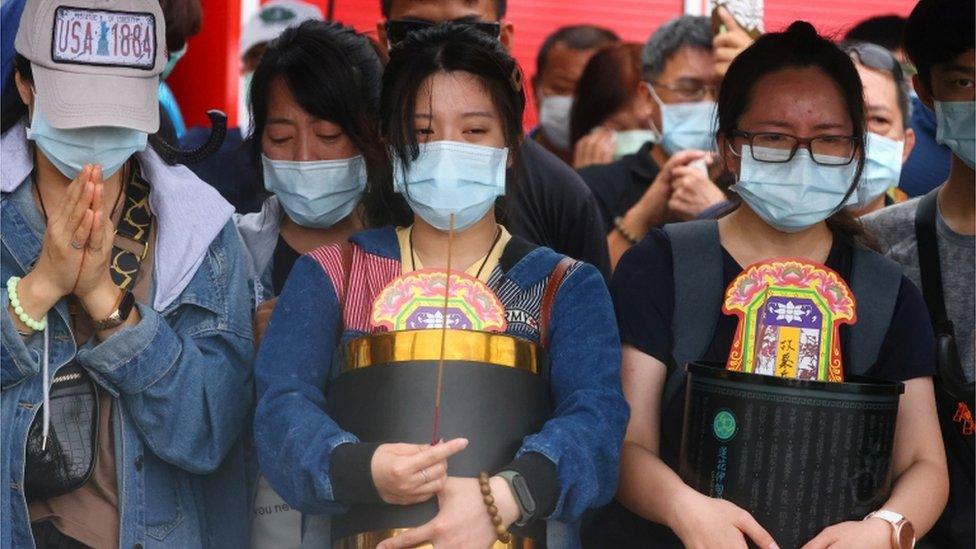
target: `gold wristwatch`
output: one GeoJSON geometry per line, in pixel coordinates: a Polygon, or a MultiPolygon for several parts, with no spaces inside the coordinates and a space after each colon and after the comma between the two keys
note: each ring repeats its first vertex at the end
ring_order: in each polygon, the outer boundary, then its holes
{"type": "Polygon", "coordinates": [[[906,519],[903,515],[889,510],[882,509],[871,513],[864,520],[874,518],[883,520],[889,523],[892,527],[891,547],[894,549],[912,549],[915,545],[916,540],[914,528],[911,522],[906,519]]]}
{"type": "Polygon", "coordinates": [[[107,318],[93,322],[93,326],[96,332],[112,329],[121,325],[127,320],[132,310],[135,303],[134,295],[129,291],[124,291],[116,310],[111,313],[107,318]]]}

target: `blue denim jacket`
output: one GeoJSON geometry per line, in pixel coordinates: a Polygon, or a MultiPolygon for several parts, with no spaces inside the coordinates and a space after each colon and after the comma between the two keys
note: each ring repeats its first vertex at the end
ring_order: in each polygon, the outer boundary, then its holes
{"type": "MultiPolygon", "coordinates": [[[[120,518],[120,543],[122,548],[203,547],[246,547],[248,511],[241,434],[252,405],[251,361],[253,354],[250,302],[240,240],[230,220],[206,249],[203,259],[182,291],[161,312],[139,302],[140,323],[120,330],[101,343],[91,340],[77,348],[69,327],[66,301],[62,299],[48,315],[50,375],[75,358],[119,404],[112,407],[120,518]]],[[[0,412],[4,418],[0,432],[0,475],[3,481],[0,499],[0,547],[34,547],[23,489],[24,457],[28,428],[40,410],[42,398],[41,359],[43,337],[36,333],[24,341],[4,311],[0,352],[0,412]]],[[[27,183],[0,198],[1,249],[0,279],[24,275],[35,262],[40,250],[44,226],[27,183]]],[[[4,286],[1,303],[6,311],[8,297],[4,286]]],[[[159,293],[159,281],[153,276],[153,292],[159,293]]]]}
{"type": "MultiPolygon", "coordinates": [[[[540,432],[526,437],[517,455],[536,451],[555,463],[560,484],[559,499],[548,521],[549,547],[578,547],[577,522],[585,510],[607,503],[616,491],[620,448],[629,413],[619,385],[620,345],[614,314],[604,279],[594,267],[586,264],[570,273],[557,293],[551,317],[549,354],[553,415],[540,432]]],[[[339,321],[337,295],[323,268],[307,255],[296,262],[275,308],[254,367],[258,398],[255,420],[255,434],[261,470],[278,493],[292,506],[307,513],[342,513],[344,506],[334,501],[329,471],[330,454],[339,444],[359,442],[354,435],[341,429],[325,412],[324,391],[333,374],[331,367],[339,321]]],[[[535,248],[504,273],[504,277],[525,290],[545,279],[562,256],[547,248],[535,248]]],[[[399,248],[393,228],[359,232],[350,239],[368,254],[399,260],[399,248]]],[[[342,335],[343,341],[362,334],[347,330],[342,335]]]]}

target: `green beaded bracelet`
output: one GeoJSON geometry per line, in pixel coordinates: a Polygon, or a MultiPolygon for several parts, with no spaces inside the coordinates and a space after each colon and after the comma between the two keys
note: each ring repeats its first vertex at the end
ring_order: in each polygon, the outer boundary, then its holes
{"type": "Polygon", "coordinates": [[[22,323],[35,331],[42,331],[46,329],[46,318],[40,321],[34,320],[24,311],[19,299],[17,291],[17,286],[22,277],[11,276],[6,283],[10,305],[14,312],[22,323]]]}

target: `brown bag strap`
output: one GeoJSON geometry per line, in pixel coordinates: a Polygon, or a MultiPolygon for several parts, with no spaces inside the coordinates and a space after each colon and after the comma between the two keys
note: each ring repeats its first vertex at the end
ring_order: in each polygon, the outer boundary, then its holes
{"type": "Polygon", "coordinates": [[[539,340],[542,347],[548,349],[549,329],[552,310],[557,292],[565,279],[570,268],[578,262],[574,259],[569,257],[563,257],[554,267],[547,281],[540,306],[539,340]]]}

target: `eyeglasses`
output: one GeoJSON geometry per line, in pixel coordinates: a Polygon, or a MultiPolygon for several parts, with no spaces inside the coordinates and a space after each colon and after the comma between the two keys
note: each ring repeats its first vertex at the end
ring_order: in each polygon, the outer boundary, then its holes
{"type": "MultiPolygon", "coordinates": [[[[832,166],[849,165],[853,160],[861,140],[853,136],[829,135],[801,139],[793,135],[769,132],[754,133],[737,130],[733,130],[730,134],[732,138],[744,138],[748,140],[752,158],[757,161],[769,163],[785,163],[790,161],[801,146],[807,148],[814,162],[818,164],[832,166]]],[[[741,156],[741,147],[737,150],[730,144],[730,151],[737,156],[741,156]]]]}
{"type": "Polygon", "coordinates": [[[683,79],[673,84],[664,83],[657,81],[651,81],[650,84],[656,87],[660,87],[668,90],[690,101],[700,101],[705,98],[706,92],[711,92],[712,97],[716,97],[717,93],[718,85],[705,83],[699,80],[691,79],[683,79]]]}
{"type": "Polygon", "coordinates": [[[905,69],[888,49],[875,44],[862,42],[841,44],[841,49],[850,55],[854,55],[862,65],[871,69],[882,71],[889,73],[897,84],[904,80],[905,69]]]}
{"type": "MultiPolygon", "coordinates": [[[[427,21],[413,20],[388,20],[385,24],[385,28],[388,40],[391,46],[396,46],[405,40],[410,33],[418,31],[435,26],[437,23],[427,21]]],[[[497,22],[482,22],[470,21],[472,22],[463,21],[452,21],[456,24],[470,27],[483,33],[494,39],[499,39],[501,25],[497,22]]]]}

